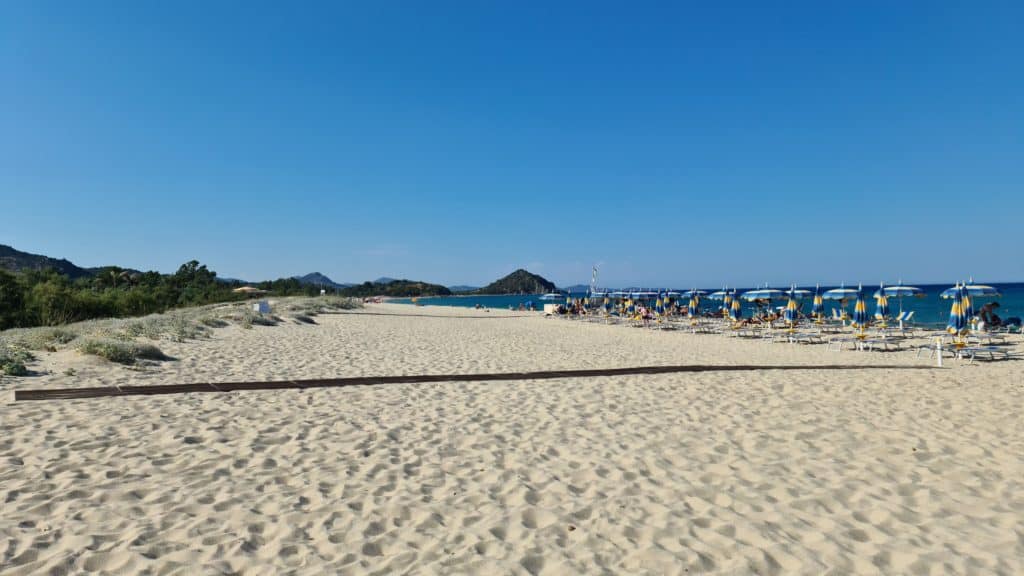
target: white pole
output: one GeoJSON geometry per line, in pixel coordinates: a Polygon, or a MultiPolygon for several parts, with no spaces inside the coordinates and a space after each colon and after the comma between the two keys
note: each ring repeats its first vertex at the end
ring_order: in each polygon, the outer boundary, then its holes
{"type": "Polygon", "coordinates": [[[943,367],[942,358],[942,338],[937,336],[936,341],[936,367],[943,367]]]}

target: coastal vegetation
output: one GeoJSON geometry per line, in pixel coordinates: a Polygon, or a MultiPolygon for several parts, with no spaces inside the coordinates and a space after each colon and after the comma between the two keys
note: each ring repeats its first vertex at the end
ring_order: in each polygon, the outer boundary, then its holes
{"type": "MultiPolygon", "coordinates": [[[[22,252],[0,245],[0,330],[19,327],[58,326],[90,319],[135,317],[161,313],[174,309],[241,301],[252,297],[252,293],[237,293],[236,289],[248,284],[235,280],[223,280],[196,259],[181,265],[175,273],[143,272],[115,266],[96,268],[81,268],[68,261],[22,252]]],[[[322,274],[314,273],[301,277],[280,279],[249,284],[261,294],[276,297],[301,296],[319,296],[323,289],[328,295],[345,297],[446,295],[451,293],[445,286],[407,280],[349,285],[335,283],[322,274]]],[[[274,318],[251,316],[244,319],[248,325],[274,323],[274,318]]]]}
{"type": "Polygon", "coordinates": [[[555,284],[540,276],[529,272],[523,269],[518,269],[510,274],[476,291],[477,294],[486,295],[527,294],[538,294],[556,291],[555,284]]]}
{"type": "Polygon", "coordinates": [[[386,283],[366,282],[362,284],[352,286],[339,290],[339,294],[343,296],[356,297],[382,296],[397,297],[442,296],[450,295],[451,291],[444,286],[418,281],[412,281],[404,280],[391,280],[386,283]]]}
{"type": "Polygon", "coordinates": [[[315,316],[361,307],[357,300],[333,296],[321,297],[287,297],[275,301],[269,313],[255,312],[248,302],[220,303],[172,310],[162,314],[153,314],[137,318],[108,318],[82,321],[59,327],[16,328],[0,332],[0,375],[21,376],[29,373],[28,366],[35,358],[34,352],[56,352],[62,350],[73,350],[123,365],[143,365],[148,363],[171,360],[158,346],[161,341],[178,343],[209,338],[213,329],[233,326],[243,329],[253,329],[258,326],[275,326],[285,323],[316,325],[315,316]]]}

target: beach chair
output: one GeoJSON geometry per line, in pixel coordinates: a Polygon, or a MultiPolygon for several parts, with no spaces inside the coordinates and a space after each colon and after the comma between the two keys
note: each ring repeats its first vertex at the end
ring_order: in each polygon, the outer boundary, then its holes
{"type": "Polygon", "coordinates": [[[1007,360],[1011,358],[1010,351],[1004,347],[989,345],[991,346],[969,346],[961,348],[956,351],[957,355],[960,359],[968,359],[968,363],[973,363],[976,358],[984,358],[984,354],[988,356],[988,360],[994,361],[997,355],[1002,359],[1007,360]]]}
{"type": "Polygon", "coordinates": [[[845,346],[849,344],[851,349],[857,349],[859,340],[859,338],[852,336],[831,336],[826,343],[826,350],[839,352],[842,351],[845,346]]]}

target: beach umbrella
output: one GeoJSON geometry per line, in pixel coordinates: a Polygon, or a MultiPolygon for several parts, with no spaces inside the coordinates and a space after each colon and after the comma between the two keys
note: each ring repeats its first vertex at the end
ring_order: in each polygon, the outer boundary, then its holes
{"type": "Polygon", "coordinates": [[[610,298],[606,296],[603,301],[603,306],[606,311],[610,311],[612,306],[611,307],[611,302],[610,298]]]}
{"type": "Polygon", "coordinates": [[[965,323],[972,323],[975,313],[969,292],[965,287],[961,299],[961,312],[965,319],[965,323]]]}
{"type": "Polygon", "coordinates": [[[997,289],[989,285],[971,284],[961,285],[959,284],[953,287],[947,289],[940,293],[940,297],[946,299],[956,298],[961,299],[959,290],[964,289],[968,295],[977,298],[997,298],[1002,296],[997,289]]]}
{"type": "Polygon", "coordinates": [[[733,298],[729,311],[729,316],[733,321],[738,322],[742,319],[742,307],[741,303],[739,299],[733,298]]]}
{"type": "Polygon", "coordinates": [[[812,316],[818,320],[822,320],[824,315],[824,308],[823,299],[819,292],[819,288],[816,286],[813,299],[812,308],[812,316]]]}
{"type": "Polygon", "coordinates": [[[852,320],[851,324],[863,333],[866,329],[868,324],[868,317],[866,303],[864,299],[862,288],[859,287],[857,291],[857,296],[852,320]]]}
{"type": "Polygon", "coordinates": [[[691,319],[695,319],[697,317],[700,297],[700,295],[695,293],[691,293],[688,305],[688,315],[691,319]]]}
{"type": "Polygon", "coordinates": [[[917,287],[903,285],[901,280],[897,285],[891,286],[883,286],[874,294],[875,298],[883,295],[889,298],[896,297],[899,303],[899,322],[902,330],[903,324],[903,299],[906,297],[913,297],[922,298],[926,295],[923,290],[917,287]]]}
{"type": "Polygon", "coordinates": [[[880,290],[875,294],[876,302],[876,308],[875,317],[880,319],[884,327],[886,318],[889,316],[889,309],[888,298],[885,293],[885,287],[883,282],[880,286],[880,290]]]}
{"type": "Polygon", "coordinates": [[[822,294],[822,298],[825,300],[829,300],[838,301],[840,305],[840,310],[843,316],[845,325],[846,312],[845,307],[849,300],[856,297],[858,293],[857,289],[845,288],[845,285],[841,284],[839,288],[832,289],[827,291],[822,294]]]}
{"type": "Polygon", "coordinates": [[[722,307],[724,315],[729,315],[731,312],[731,307],[733,302],[737,300],[730,294],[726,293],[723,299],[723,307],[722,307]]]}
{"type": "MultiPolygon", "coordinates": [[[[963,314],[962,303],[962,298],[954,298],[952,303],[948,322],[947,323],[947,331],[952,334],[958,335],[966,328],[967,322],[966,316],[963,314]]],[[[957,288],[959,294],[965,294],[958,286],[957,288]]]]}
{"type": "Polygon", "coordinates": [[[763,300],[776,300],[785,296],[784,292],[780,290],[767,288],[757,289],[745,292],[740,297],[748,301],[763,300]]]}
{"type": "Polygon", "coordinates": [[[791,288],[790,295],[783,314],[785,321],[789,324],[791,329],[797,324],[798,318],[798,306],[796,298],[794,294],[795,290],[791,288]]]}
{"type": "Polygon", "coordinates": [[[718,301],[722,301],[729,297],[730,293],[727,289],[717,291],[713,292],[707,295],[707,299],[718,301]]]}
{"type": "Polygon", "coordinates": [[[755,302],[760,301],[767,301],[769,308],[772,300],[777,300],[782,298],[786,295],[782,290],[772,289],[766,287],[766,288],[751,290],[743,293],[740,297],[747,301],[755,302]]]}
{"type": "Polygon", "coordinates": [[[797,288],[794,287],[785,293],[790,298],[794,298],[799,300],[811,297],[815,292],[810,290],[797,288]]]}

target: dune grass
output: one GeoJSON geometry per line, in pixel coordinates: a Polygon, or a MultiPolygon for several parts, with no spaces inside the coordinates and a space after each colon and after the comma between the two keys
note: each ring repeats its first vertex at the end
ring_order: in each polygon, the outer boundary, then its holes
{"type": "Polygon", "coordinates": [[[115,363],[130,365],[142,360],[164,361],[170,359],[158,348],[151,344],[110,340],[90,340],[80,342],[78,349],[81,353],[100,357],[115,363]]]}
{"type": "Polygon", "coordinates": [[[297,322],[316,325],[314,317],[322,314],[359,308],[363,305],[357,300],[338,297],[289,297],[272,301],[271,314],[260,314],[252,309],[252,302],[223,303],[175,310],[166,313],[126,319],[101,319],[79,322],[60,327],[20,328],[0,331],[0,373],[11,375],[23,375],[28,373],[26,364],[34,359],[30,351],[55,351],[71,349],[121,364],[132,365],[144,360],[167,360],[167,356],[152,342],[168,341],[177,343],[212,337],[214,330],[236,326],[249,329],[259,326],[277,326],[289,318],[297,322]]]}

